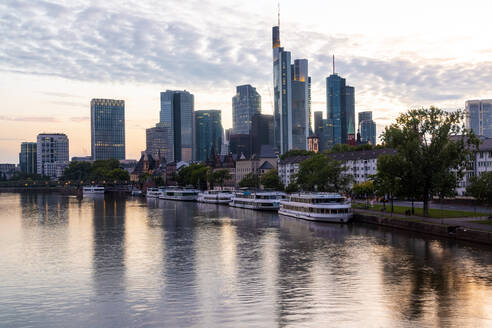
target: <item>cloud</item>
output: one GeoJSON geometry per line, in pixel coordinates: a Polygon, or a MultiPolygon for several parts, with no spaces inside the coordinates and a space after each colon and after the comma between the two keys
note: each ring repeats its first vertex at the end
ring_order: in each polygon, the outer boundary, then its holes
{"type": "MultiPolygon", "coordinates": [[[[0,71],[35,75],[56,76],[80,81],[153,83],[172,88],[182,87],[203,92],[231,89],[236,85],[246,83],[270,88],[271,72],[270,23],[264,21],[260,15],[241,10],[240,5],[222,6],[211,0],[122,2],[116,6],[111,3],[80,1],[60,4],[47,1],[4,0],[0,5],[0,71]]],[[[355,85],[359,105],[365,108],[381,103],[395,102],[407,106],[447,102],[450,106],[461,103],[464,96],[486,93],[492,80],[492,62],[478,62],[473,65],[438,59],[434,60],[413,55],[369,57],[360,55],[366,41],[363,35],[334,35],[306,30],[301,26],[290,26],[288,31],[283,31],[282,39],[292,52],[293,58],[309,58],[310,72],[313,77],[313,103],[323,109],[324,78],[331,73],[331,54],[335,49],[344,55],[337,60],[337,69],[350,85],[355,85]]],[[[57,104],[82,107],[79,103],[60,100],[57,104]]],[[[73,95],[50,93],[53,97],[68,98],[73,95]]],[[[266,102],[269,96],[263,93],[263,97],[266,102]]]]}
{"type": "Polygon", "coordinates": [[[59,122],[58,120],[53,117],[25,117],[5,116],[0,116],[0,121],[6,121],[25,122],[37,122],[54,123],[59,122]]]}

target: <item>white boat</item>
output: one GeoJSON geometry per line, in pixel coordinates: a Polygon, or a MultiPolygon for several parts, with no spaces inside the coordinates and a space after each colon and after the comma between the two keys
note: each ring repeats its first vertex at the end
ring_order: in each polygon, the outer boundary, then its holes
{"type": "Polygon", "coordinates": [[[84,186],[83,189],[83,195],[89,195],[100,194],[104,194],[105,189],[101,186],[84,186]]]}
{"type": "Polygon", "coordinates": [[[343,196],[337,193],[296,193],[288,196],[288,200],[282,201],[279,211],[279,214],[307,220],[316,221],[338,223],[346,223],[352,218],[351,202],[346,200],[343,196]]]}
{"type": "Polygon", "coordinates": [[[198,195],[197,201],[202,203],[221,204],[229,204],[233,196],[233,194],[227,191],[217,190],[208,190],[210,191],[200,192],[198,195]]]}
{"type": "Polygon", "coordinates": [[[159,197],[161,193],[161,189],[160,188],[150,187],[152,188],[148,188],[146,192],[146,198],[159,198],[159,197]]]}
{"type": "Polygon", "coordinates": [[[159,199],[173,200],[186,201],[197,201],[199,190],[182,188],[176,187],[169,187],[171,188],[166,188],[162,190],[161,194],[159,195],[159,199]]]}
{"type": "Polygon", "coordinates": [[[236,192],[229,203],[229,206],[234,207],[250,209],[257,210],[268,210],[275,211],[279,210],[281,200],[285,199],[285,194],[281,192],[259,191],[239,191],[241,192],[236,192]]]}

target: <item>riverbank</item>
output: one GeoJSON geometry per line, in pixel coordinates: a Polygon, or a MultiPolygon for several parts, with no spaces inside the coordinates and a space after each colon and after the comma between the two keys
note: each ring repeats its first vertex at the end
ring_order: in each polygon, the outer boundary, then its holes
{"type": "Polygon", "coordinates": [[[492,245],[492,225],[477,223],[478,218],[444,219],[446,220],[418,217],[411,217],[395,214],[392,215],[379,213],[376,211],[358,209],[354,209],[354,222],[361,222],[399,229],[453,239],[490,245],[492,245]]]}

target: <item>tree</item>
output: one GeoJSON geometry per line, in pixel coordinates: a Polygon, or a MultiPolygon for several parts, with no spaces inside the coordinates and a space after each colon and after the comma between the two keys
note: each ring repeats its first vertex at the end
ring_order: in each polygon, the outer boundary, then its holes
{"type": "Polygon", "coordinates": [[[113,169],[108,173],[107,178],[110,181],[116,181],[116,183],[126,183],[130,180],[130,176],[128,172],[124,169],[120,168],[116,168],[114,169],[113,169]]]}
{"type": "Polygon", "coordinates": [[[281,158],[282,160],[290,157],[299,156],[310,156],[314,155],[314,152],[305,150],[295,149],[293,149],[286,152],[280,156],[280,160],[281,158]]]}
{"type": "Polygon", "coordinates": [[[239,183],[239,187],[244,188],[259,188],[260,182],[260,180],[257,174],[253,173],[248,173],[239,183]]]}
{"type": "Polygon", "coordinates": [[[400,166],[409,170],[405,181],[413,181],[418,188],[414,188],[413,193],[419,192],[422,198],[424,215],[428,217],[429,200],[436,194],[448,194],[457,187],[463,176],[464,169],[472,154],[473,146],[478,147],[478,140],[473,133],[465,128],[463,111],[447,112],[435,107],[412,110],[400,115],[394,124],[386,128],[382,135],[382,139],[385,145],[398,151],[400,166]]]}
{"type": "Polygon", "coordinates": [[[354,184],[352,188],[352,193],[354,197],[359,198],[366,198],[371,196],[374,195],[374,185],[373,181],[369,180],[370,181],[363,182],[359,184],[354,184]]]}
{"type": "Polygon", "coordinates": [[[295,181],[290,183],[289,183],[287,187],[285,188],[285,192],[290,193],[294,193],[299,191],[299,186],[295,181]]]}
{"type": "Polygon", "coordinates": [[[470,184],[467,188],[467,192],[473,197],[480,201],[489,205],[492,205],[492,172],[482,172],[479,177],[473,176],[470,180],[470,184]]]}
{"type": "Polygon", "coordinates": [[[302,190],[311,191],[327,191],[336,192],[347,191],[353,176],[345,174],[345,166],[343,166],[341,162],[328,158],[325,154],[316,154],[300,163],[296,181],[302,190]]]}
{"type": "Polygon", "coordinates": [[[391,211],[393,214],[394,208],[394,196],[400,192],[402,187],[402,183],[401,183],[404,172],[401,165],[402,159],[397,155],[382,155],[378,158],[377,165],[377,173],[373,180],[375,189],[380,196],[389,196],[391,203],[391,211]]]}
{"type": "Polygon", "coordinates": [[[272,169],[267,172],[264,173],[261,177],[260,181],[263,186],[266,189],[281,190],[285,189],[282,183],[278,174],[278,172],[276,169],[272,169]]]}
{"type": "Polygon", "coordinates": [[[212,174],[214,182],[223,187],[225,181],[231,179],[231,177],[230,173],[228,169],[221,169],[213,172],[213,174],[212,174]]]}
{"type": "Polygon", "coordinates": [[[86,181],[90,180],[90,178],[92,166],[90,162],[82,162],[74,161],[76,162],[71,162],[68,166],[64,171],[62,179],[66,181],[71,180],[80,182],[81,181],[86,181]]]}
{"type": "Polygon", "coordinates": [[[175,178],[178,184],[179,185],[184,187],[190,185],[194,186],[195,188],[206,189],[208,173],[209,168],[203,164],[192,164],[186,167],[182,167],[176,174],[175,178]]]}

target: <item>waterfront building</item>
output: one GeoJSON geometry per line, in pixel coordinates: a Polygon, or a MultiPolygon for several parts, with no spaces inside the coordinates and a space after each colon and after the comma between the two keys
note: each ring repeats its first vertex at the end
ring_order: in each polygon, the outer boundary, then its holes
{"type": "Polygon", "coordinates": [[[273,147],[274,143],[273,126],[273,115],[259,114],[254,114],[252,121],[251,135],[252,141],[252,152],[257,155],[260,154],[261,148],[264,145],[270,145],[273,147]]]}
{"type": "Polygon", "coordinates": [[[291,53],[280,46],[280,33],[279,26],[273,26],[272,31],[273,66],[274,102],[274,145],[282,154],[291,149],[307,149],[307,138],[311,132],[310,123],[311,85],[311,80],[308,74],[308,61],[304,59],[295,60],[291,65],[291,53]]]}
{"type": "Polygon", "coordinates": [[[37,142],[21,142],[21,150],[19,154],[19,160],[20,172],[27,174],[35,174],[37,170],[37,142]]]}
{"type": "Polygon", "coordinates": [[[91,148],[93,160],[102,160],[115,159],[120,160],[125,159],[125,105],[124,100],[104,99],[91,99],[91,148]]]}
{"type": "Polygon", "coordinates": [[[161,92],[161,100],[160,123],[162,126],[171,128],[172,133],[171,138],[169,141],[173,151],[173,160],[177,162],[182,161],[190,161],[193,159],[194,127],[193,121],[194,103],[194,95],[185,90],[183,91],[171,90],[166,90],[165,92],[161,92]]]}
{"type": "Polygon", "coordinates": [[[212,152],[220,154],[222,145],[223,131],[221,120],[221,110],[201,110],[199,111],[195,111],[195,135],[196,139],[195,143],[196,147],[196,151],[195,160],[200,161],[205,161],[212,152]]]}
{"type": "Polygon", "coordinates": [[[164,158],[168,161],[173,161],[174,159],[173,155],[174,155],[173,145],[171,143],[173,131],[168,125],[161,123],[157,123],[155,127],[146,129],[146,152],[150,154],[155,158],[164,158]]]}
{"type": "Polygon", "coordinates": [[[74,156],[71,158],[71,162],[93,162],[92,156],[74,156]]]}
{"type": "Polygon", "coordinates": [[[286,158],[279,160],[278,165],[278,173],[282,184],[286,187],[291,183],[293,183],[296,176],[299,170],[299,166],[301,162],[309,158],[309,156],[303,156],[299,155],[297,156],[290,156],[286,158]]]}
{"type": "Polygon", "coordinates": [[[492,172],[492,138],[480,137],[481,142],[478,148],[475,152],[471,163],[467,166],[462,180],[459,184],[457,190],[457,194],[461,196],[466,195],[466,189],[470,184],[470,179],[474,176],[479,176],[485,172],[492,172]]]}
{"type": "Polygon", "coordinates": [[[369,143],[376,146],[376,123],[372,120],[372,111],[364,111],[358,113],[359,130],[361,143],[366,144],[364,143],[369,143]]]}
{"type": "Polygon", "coordinates": [[[334,73],[326,78],[327,115],[327,119],[333,124],[333,144],[355,144],[355,88],[346,85],[346,80],[334,73]]]}
{"type": "Polygon", "coordinates": [[[465,105],[466,125],[466,129],[472,129],[477,136],[483,136],[488,138],[492,138],[492,99],[486,99],[482,100],[472,100],[466,101],[465,105]]]}
{"type": "Polygon", "coordinates": [[[236,95],[232,99],[233,125],[233,134],[249,134],[251,129],[252,121],[253,116],[261,113],[261,97],[254,87],[248,84],[246,85],[236,86],[236,95]]]}
{"type": "Polygon", "coordinates": [[[5,163],[1,163],[3,164],[0,164],[0,180],[4,180],[2,179],[8,180],[12,177],[17,170],[16,164],[5,163]]]}
{"type": "Polygon", "coordinates": [[[254,154],[248,158],[243,155],[237,159],[235,167],[236,168],[235,172],[236,186],[247,175],[251,173],[258,175],[259,177],[266,172],[272,169],[276,169],[278,163],[277,157],[272,146],[264,145],[261,150],[259,154],[254,154]]]}
{"type": "Polygon", "coordinates": [[[62,175],[64,170],[69,165],[69,142],[68,138],[65,134],[59,133],[50,134],[48,133],[42,133],[37,136],[37,174],[54,178],[58,178],[62,175]]]}

